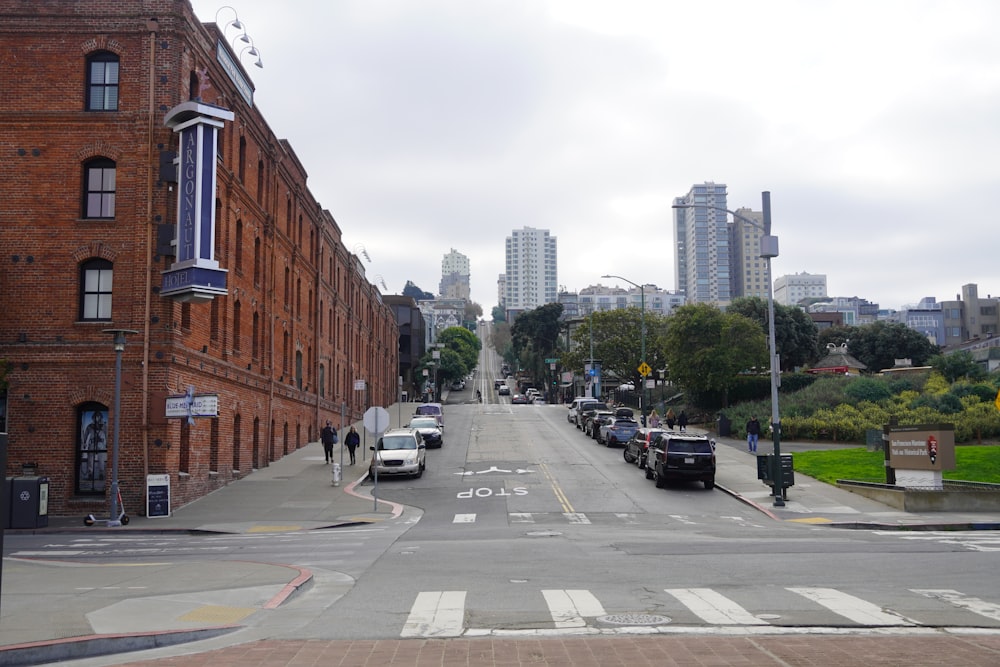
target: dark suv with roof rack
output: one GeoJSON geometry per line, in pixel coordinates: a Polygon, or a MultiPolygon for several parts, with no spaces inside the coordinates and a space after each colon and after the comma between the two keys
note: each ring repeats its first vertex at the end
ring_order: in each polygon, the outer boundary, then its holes
{"type": "Polygon", "coordinates": [[[657,488],[662,488],[672,481],[690,480],[703,482],[706,489],[714,489],[716,467],[715,442],[706,435],[666,431],[657,435],[649,447],[646,464],[646,478],[654,480],[657,488]]]}

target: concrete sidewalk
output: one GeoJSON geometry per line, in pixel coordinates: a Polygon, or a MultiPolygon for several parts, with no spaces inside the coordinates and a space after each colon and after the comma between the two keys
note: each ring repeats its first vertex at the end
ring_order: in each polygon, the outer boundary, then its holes
{"type": "MultiPolygon", "coordinates": [[[[102,607],[134,599],[127,590],[137,571],[129,566],[89,566],[88,579],[107,593],[99,597],[77,593],[80,566],[9,557],[4,561],[0,631],[0,664],[14,666],[105,655],[85,664],[124,664],[128,657],[109,655],[210,638],[240,629],[245,618],[261,609],[275,608],[310,579],[311,573],[282,565],[227,561],[213,563],[210,592],[171,596],[169,605],[136,602],[130,617],[94,628],[102,607]]],[[[215,651],[165,659],[158,665],[371,665],[427,663],[428,656],[455,656],[432,664],[637,664],[680,664],[770,665],[792,663],[805,665],[858,664],[899,664],[915,640],[911,636],[867,642],[863,657],[850,657],[859,637],[646,637],[634,636],[537,639],[365,641],[257,641],[215,651]],[[813,646],[825,643],[833,653],[813,654],[813,646]]],[[[367,462],[358,451],[358,465],[344,467],[344,479],[335,487],[319,443],[312,443],[265,468],[159,519],[134,516],[126,527],[84,527],[81,518],[51,519],[48,527],[19,532],[87,534],[187,531],[238,533],[286,532],[406,519],[410,509],[388,502],[374,502],[370,486],[359,487],[367,472],[367,462]]],[[[948,513],[913,515],[797,474],[784,507],[775,507],[768,488],[757,478],[756,460],[741,441],[723,438],[717,444],[717,487],[776,521],[847,527],[902,529],[979,529],[1000,526],[1000,515],[948,513]]],[[[951,664],[998,664],[1000,639],[940,635],[941,655],[964,656],[951,664]]],[[[144,595],[157,596],[171,591],[181,576],[178,565],[143,568],[144,595]]],[[[390,411],[392,424],[410,418],[395,406],[390,411]]],[[[908,664],[922,664],[931,653],[917,652],[908,664]]],[[[770,450],[770,443],[761,443],[760,454],[770,450]]]]}

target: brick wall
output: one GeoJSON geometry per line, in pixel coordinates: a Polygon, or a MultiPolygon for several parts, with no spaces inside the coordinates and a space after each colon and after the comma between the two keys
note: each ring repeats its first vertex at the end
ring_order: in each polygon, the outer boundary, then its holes
{"type": "Polygon", "coordinates": [[[381,304],[377,291],[356,269],[357,258],[342,245],[338,224],[309,195],[305,171],[288,143],[275,137],[257,109],[246,104],[215,60],[215,29],[198,23],[186,1],[90,2],[0,0],[0,37],[7,48],[5,94],[0,100],[0,148],[5,200],[0,221],[0,358],[11,364],[8,393],[8,475],[19,474],[22,462],[35,462],[49,479],[51,515],[100,513],[108,499],[74,493],[78,436],[77,407],[92,402],[113,407],[115,355],[107,329],[132,329],[122,361],[119,477],[126,507],[133,514],[144,513],[144,475],[170,473],[175,509],[317,439],[318,425],[329,418],[339,423],[341,402],[347,402],[352,419],[365,409],[351,385],[356,376],[368,379],[371,404],[390,404],[395,399],[398,333],[391,309],[381,304]],[[228,272],[228,296],[218,298],[214,323],[211,303],[179,304],[158,296],[160,275],[174,259],[156,244],[161,226],[176,222],[176,187],[160,178],[161,152],[176,151],[176,135],[162,124],[165,111],[188,99],[192,78],[208,68],[203,101],[230,109],[237,117],[222,130],[217,193],[217,260],[228,272]],[[79,319],[79,264],[90,258],[105,258],[115,266],[111,321],[83,322],[79,319]],[[120,60],[119,110],[112,112],[84,112],[87,55],[97,50],[111,50],[120,60]],[[116,204],[114,220],[82,219],[83,162],[94,157],[112,158],[116,166],[116,204]],[[189,388],[219,397],[219,416],[214,430],[208,418],[198,418],[192,427],[162,416],[165,396],[182,394],[189,388]],[[285,301],[283,282],[286,268],[301,297],[285,301]],[[301,382],[294,376],[296,351],[304,357],[301,382]],[[239,179],[240,139],[244,140],[244,180],[239,179]],[[320,398],[318,365],[323,363],[325,384],[320,398]],[[243,248],[240,269],[235,268],[236,246],[243,248]],[[146,19],[156,16],[155,34],[146,19]]]}

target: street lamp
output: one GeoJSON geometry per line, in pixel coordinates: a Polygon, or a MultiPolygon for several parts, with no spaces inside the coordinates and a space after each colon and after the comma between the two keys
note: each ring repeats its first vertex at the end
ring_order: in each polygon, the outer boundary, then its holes
{"type": "Polygon", "coordinates": [[[110,496],[110,513],[107,526],[112,527],[122,526],[120,509],[118,505],[119,499],[119,482],[118,477],[119,455],[120,409],[122,355],[125,349],[125,338],[127,334],[135,334],[139,331],[123,329],[107,329],[102,332],[112,334],[114,338],[113,346],[116,355],[115,368],[113,430],[112,477],[110,496]]]}
{"type": "Polygon", "coordinates": [[[771,259],[779,255],[778,248],[778,238],[771,235],[771,222],[770,191],[763,191],[762,199],[763,226],[756,221],[725,208],[710,205],[676,204],[671,207],[676,209],[697,208],[708,208],[725,212],[763,232],[760,242],[760,257],[765,258],[767,265],[768,289],[767,293],[768,307],[768,330],[770,359],[772,412],[771,421],[773,440],[773,466],[771,473],[773,484],[773,505],[779,507],[784,506],[784,481],[782,477],[780,447],[780,421],[778,397],[779,369],[775,338],[775,324],[773,294],[773,276],[771,270],[771,259]]]}
{"type": "Polygon", "coordinates": [[[645,379],[649,372],[649,367],[646,361],[646,340],[645,309],[644,286],[636,283],[621,276],[613,275],[603,275],[602,278],[613,278],[621,280],[639,288],[641,301],[641,356],[640,365],[638,369],[642,379],[642,389],[640,393],[640,413],[642,426],[646,426],[645,398],[646,384],[645,379]]]}

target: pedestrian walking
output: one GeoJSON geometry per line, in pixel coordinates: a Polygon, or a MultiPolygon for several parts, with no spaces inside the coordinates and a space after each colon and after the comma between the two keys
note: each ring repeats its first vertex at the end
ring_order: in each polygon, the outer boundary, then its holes
{"type": "Polygon", "coordinates": [[[672,408],[669,408],[665,416],[667,425],[669,430],[673,430],[676,422],[676,416],[672,408]]]}
{"type": "Polygon", "coordinates": [[[337,443],[338,439],[337,431],[328,420],[321,432],[321,441],[324,451],[326,461],[324,462],[328,464],[333,461],[333,446],[337,443]]]}
{"type": "Polygon", "coordinates": [[[686,431],[686,427],[688,423],[688,418],[685,411],[683,409],[677,417],[677,422],[679,431],[686,431]]]}
{"type": "Polygon", "coordinates": [[[353,425],[351,426],[349,431],[345,438],[345,444],[348,449],[350,457],[350,465],[355,465],[355,451],[360,443],[360,436],[353,425]]]}
{"type": "Polygon", "coordinates": [[[650,427],[654,428],[658,428],[660,425],[660,420],[659,416],[657,412],[654,407],[649,416],[649,423],[650,427]]]}
{"type": "Polygon", "coordinates": [[[746,426],[747,436],[748,452],[754,454],[757,452],[757,446],[760,433],[760,423],[758,419],[755,415],[752,415],[746,426]]]}

